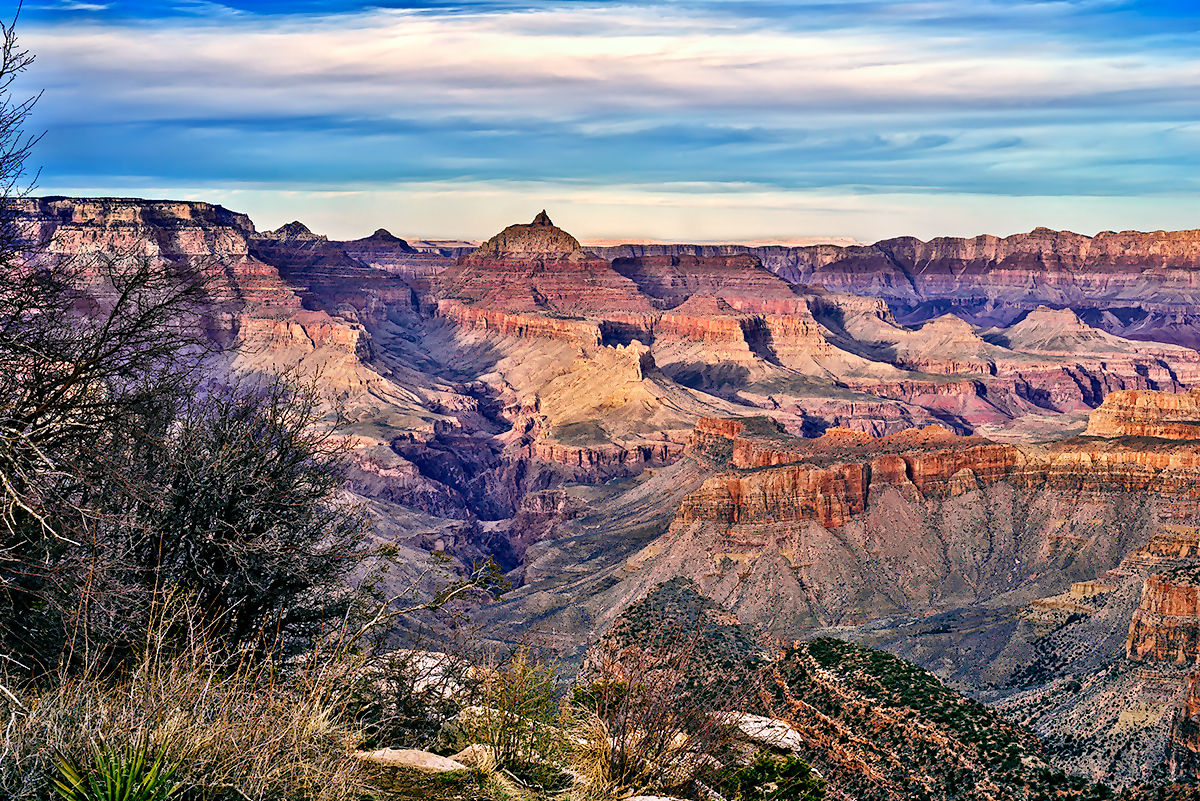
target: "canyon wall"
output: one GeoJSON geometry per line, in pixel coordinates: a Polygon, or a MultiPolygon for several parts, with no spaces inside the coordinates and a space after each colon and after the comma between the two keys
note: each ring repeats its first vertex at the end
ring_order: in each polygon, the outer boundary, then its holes
{"type": "Polygon", "coordinates": [[[1008,325],[1039,305],[1075,308],[1089,324],[1129,338],[1169,342],[1195,347],[1200,344],[1200,231],[1103,232],[1093,237],[1039,227],[1031,232],[1004,237],[938,238],[925,242],[909,237],[884,240],[871,245],[782,247],[667,245],[628,245],[593,249],[607,258],[729,257],[744,254],[756,255],[766,267],[794,284],[819,285],[830,290],[887,299],[906,322],[917,322],[950,311],[982,325],[1008,325]]]}
{"type": "Polygon", "coordinates": [[[1145,580],[1142,600],[1131,621],[1127,643],[1127,657],[1136,661],[1166,662],[1178,665],[1195,664],[1200,658],[1200,576],[1193,565],[1182,565],[1165,572],[1152,575],[1145,580]]]}
{"type": "Polygon", "coordinates": [[[1163,398],[1159,392],[1117,391],[1108,395],[1101,406],[1091,415],[1086,435],[1101,437],[1136,436],[1175,440],[1200,440],[1200,388],[1163,398]]]}

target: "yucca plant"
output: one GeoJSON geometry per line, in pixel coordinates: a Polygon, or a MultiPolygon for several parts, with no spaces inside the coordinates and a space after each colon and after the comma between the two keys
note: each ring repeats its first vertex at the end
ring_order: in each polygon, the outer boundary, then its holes
{"type": "Polygon", "coordinates": [[[167,764],[165,752],[161,750],[151,760],[149,743],[143,739],[118,750],[101,743],[92,747],[91,764],[85,767],[75,763],[64,755],[58,754],[55,759],[59,775],[53,782],[59,798],[63,801],[165,801],[180,789],[181,785],[173,780],[179,764],[167,764]]]}

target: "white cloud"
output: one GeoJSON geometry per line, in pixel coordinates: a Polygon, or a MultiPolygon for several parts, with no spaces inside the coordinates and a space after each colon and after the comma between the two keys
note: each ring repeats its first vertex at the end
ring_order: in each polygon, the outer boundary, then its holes
{"type": "Polygon", "coordinates": [[[1185,33],[1096,37],[1064,34],[1070,15],[1119,7],[1114,1],[1019,3],[884,3],[858,20],[819,7],[785,20],[738,17],[735,3],[709,14],[679,6],[594,6],[500,14],[373,11],[349,15],[270,18],[203,11],[193,19],[28,26],[21,37],[39,58],[25,85],[47,88],[36,117],[57,149],[41,183],[50,190],[200,192],[261,216],[267,228],[300,216],[338,236],[361,236],[378,226],[430,236],[483,236],[548,204],[578,215],[577,236],[709,239],[821,234],[869,239],[898,234],[1013,232],[1041,224],[1093,232],[1102,228],[1187,226],[1184,198],[1200,178],[1195,122],[1200,118],[1200,36],[1185,33]],[[359,187],[332,204],[328,192],[296,192],[303,187],[336,187],[353,180],[359,187]],[[960,23],[964,10],[1011,21],[1000,26],[960,23]]]}
{"type": "Polygon", "coordinates": [[[465,113],[477,118],[535,115],[559,119],[595,116],[599,111],[800,114],[837,109],[922,109],[1029,108],[1053,104],[1120,105],[1120,96],[1185,98],[1200,88],[1200,63],[1192,56],[1063,42],[1031,32],[1019,38],[1003,34],[913,36],[911,31],[863,28],[806,32],[739,26],[725,19],[653,10],[595,9],[495,15],[435,15],[379,11],[346,18],[306,18],[279,23],[250,17],[211,24],[124,27],[105,25],[29,30],[25,35],[53,87],[46,101],[67,116],[85,112],[107,118],[152,119],[241,115],[465,113]]]}

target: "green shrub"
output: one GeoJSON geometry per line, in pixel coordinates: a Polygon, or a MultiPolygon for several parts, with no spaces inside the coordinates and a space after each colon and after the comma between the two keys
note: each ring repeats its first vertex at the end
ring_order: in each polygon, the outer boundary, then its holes
{"type": "Polygon", "coordinates": [[[585,711],[592,712],[603,718],[608,716],[619,707],[629,694],[629,686],[627,682],[618,680],[605,680],[601,679],[584,686],[577,686],[572,690],[571,701],[571,706],[585,711]]]}
{"type": "Polygon", "coordinates": [[[53,782],[58,797],[64,801],[163,801],[176,793],[181,785],[173,780],[179,764],[167,764],[165,751],[161,750],[151,760],[148,741],[141,740],[118,750],[103,745],[92,746],[91,765],[79,765],[60,753],[55,760],[59,776],[53,782]]]}
{"type": "Polygon", "coordinates": [[[826,783],[806,762],[792,755],[782,758],[778,758],[766,752],[760,752],[752,763],[733,773],[723,784],[724,792],[741,801],[821,801],[825,797],[826,783]]]}
{"type": "Polygon", "coordinates": [[[480,694],[484,707],[464,710],[465,716],[461,716],[463,735],[470,741],[490,746],[498,766],[512,767],[524,764],[552,753],[557,748],[557,709],[555,701],[559,683],[558,667],[539,658],[530,646],[523,644],[516,648],[502,664],[490,670],[480,689],[480,694]]]}

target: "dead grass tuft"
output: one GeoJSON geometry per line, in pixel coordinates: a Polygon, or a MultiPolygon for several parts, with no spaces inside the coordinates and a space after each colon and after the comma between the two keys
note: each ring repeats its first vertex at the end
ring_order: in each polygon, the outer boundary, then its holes
{"type": "Polygon", "coordinates": [[[209,654],[194,652],[164,660],[148,659],[125,677],[113,681],[71,676],[44,688],[29,686],[14,688],[14,698],[3,700],[5,723],[0,739],[0,794],[15,799],[33,798],[46,790],[56,751],[76,760],[86,758],[93,743],[116,749],[141,741],[164,751],[169,762],[181,764],[176,777],[200,799],[231,798],[260,799],[279,798],[339,801],[363,797],[363,768],[348,754],[361,738],[347,717],[340,673],[328,670],[299,670],[286,675],[268,666],[229,665],[209,654]]]}

